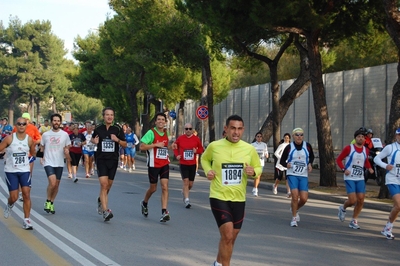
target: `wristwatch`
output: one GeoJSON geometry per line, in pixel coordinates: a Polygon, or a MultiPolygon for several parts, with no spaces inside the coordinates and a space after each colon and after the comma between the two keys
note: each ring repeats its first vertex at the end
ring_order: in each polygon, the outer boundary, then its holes
{"type": "Polygon", "coordinates": [[[345,172],[346,169],[344,168],[343,167],[342,172],[345,172]]]}

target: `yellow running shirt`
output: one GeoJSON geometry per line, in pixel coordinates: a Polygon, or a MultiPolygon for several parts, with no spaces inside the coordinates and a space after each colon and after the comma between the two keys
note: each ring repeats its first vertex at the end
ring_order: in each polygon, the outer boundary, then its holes
{"type": "Polygon", "coordinates": [[[255,177],[260,175],[262,171],[259,157],[254,146],[241,140],[237,143],[233,143],[224,138],[210,143],[201,157],[201,165],[206,175],[210,170],[214,170],[216,174],[215,178],[211,181],[210,188],[210,198],[213,198],[225,201],[240,202],[244,202],[245,200],[247,181],[247,176],[244,172],[245,164],[246,163],[250,166],[254,167],[255,177]]]}

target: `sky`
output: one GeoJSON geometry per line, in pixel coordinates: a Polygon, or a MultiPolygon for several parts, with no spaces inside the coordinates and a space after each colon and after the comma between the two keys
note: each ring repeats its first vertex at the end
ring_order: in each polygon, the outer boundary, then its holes
{"type": "Polygon", "coordinates": [[[78,35],[83,38],[87,36],[90,31],[94,31],[106,20],[107,16],[111,16],[112,12],[108,5],[108,0],[0,0],[0,19],[5,27],[9,26],[10,16],[15,16],[19,18],[23,25],[31,20],[50,20],[53,34],[64,40],[64,46],[68,50],[67,59],[74,59],[70,53],[72,51],[74,40],[78,35]]]}

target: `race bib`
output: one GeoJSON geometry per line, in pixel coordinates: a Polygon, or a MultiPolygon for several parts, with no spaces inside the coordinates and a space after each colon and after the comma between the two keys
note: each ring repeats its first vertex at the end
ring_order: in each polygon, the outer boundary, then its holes
{"type": "Polygon", "coordinates": [[[89,144],[86,146],[86,150],[89,151],[94,151],[95,145],[89,144]]]}
{"type": "Polygon", "coordinates": [[[74,139],[73,142],[73,147],[80,147],[81,145],[81,140],[79,139],[74,139]]]}
{"type": "Polygon", "coordinates": [[[294,161],[292,164],[293,173],[296,175],[301,175],[305,173],[306,173],[307,169],[307,167],[305,163],[304,162],[294,161]]]}
{"type": "Polygon", "coordinates": [[[354,177],[359,177],[363,175],[363,167],[357,165],[353,165],[352,169],[351,170],[351,175],[354,177]]]}
{"type": "Polygon", "coordinates": [[[240,185],[242,181],[243,169],[243,164],[241,163],[223,163],[222,166],[222,174],[221,172],[222,180],[222,185],[240,185]]]}
{"type": "Polygon", "coordinates": [[[27,153],[23,152],[19,153],[14,153],[12,154],[14,165],[12,166],[16,167],[19,167],[28,165],[29,162],[28,161],[27,153]]]}
{"type": "Polygon", "coordinates": [[[115,150],[115,142],[110,139],[104,139],[101,144],[102,150],[102,152],[114,152],[115,150]]]}
{"type": "Polygon", "coordinates": [[[258,149],[256,150],[260,159],[260,160],[264,160],[265,156],[264,158],[264,151],[260,149],[258,149]]]}
{"type": "Polygon", "coordinates": [[[159,159],[168,159],[168,149],[166,148],[157,148],[156,153],[156,158],[159,159]]]}
{"type": "Polygon", "coordinates": [[[193,150],[184,150],[183,155],[183,159],[186,160],[193,160],[194,158],[194,154],[193,150]]]}
{"type": "Polygon", "coordinates": [[[129,142],[127,144],[127,148],[132,148],[133,147],[133,143],[129,142]]]}

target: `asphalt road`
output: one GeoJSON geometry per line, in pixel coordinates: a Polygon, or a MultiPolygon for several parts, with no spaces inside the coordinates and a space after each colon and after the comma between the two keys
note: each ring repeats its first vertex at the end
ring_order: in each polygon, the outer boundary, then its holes
{"type": "MultiPolygon", "coordinates": [[[[0,215],[0,265],[154,265],[173,266],[210,265],[215,260],[219,238],[218,230],[209,208],[208,197],[209,181],[202,177],[197,177],[191,195],[192,209],[185,209],[181,196],[181,181],[179,173],[171,169],[169,207],[171,221],[164,223],[158,222],[161,215],[160,188],[149,201],[149,217],[141,216],[139,203],[148,187],[147,169],[143,161],[136,161],[137,170],[132,174],[119,170],[109,196],[109,205],[115,216],[110,222],[104,222],[96,210],[99,185],[96,176],[86,179],[82,168],[79,169],[80,180],[75,184],[67,176],[65,168],[59,192],[55,202],[55,215],[43,212],[43,204],[46,198],[47,179],[42,166],[36,162],[33,177],[31,218],[34,226],[34,231],[26,231],[22,229],[22,220],[21,203],[17,203],[10,218],[5,219],[0,215]]],[[[274,196],[269,189],[260,188],[260,196],[256,198],[251,195],[251,187],[248,187],[248,197],[246,205],[246,215],[243,227],[236,242],[231,264],[236,266],[287,265],[399,265],[398,251],[400,247],[400,240],[386,240],[380,233],[388,215],[386,211],[371,209],[364,209],[359,218],[360,230],[349,229],[348,225],[352,210],[348,209],[346,222],[341,223],[337,217],[338,202],[311,199],[300,212],[301,220],[297,228],[290,227],[289,201],[282,192],[274,196]]],[[[0,163],[0,198],[3,209],[8,195],[4,180],[3,164],[0,163]]],[[[393,233],[400,236],[400,229],[395,225],[393,233]]]]}

